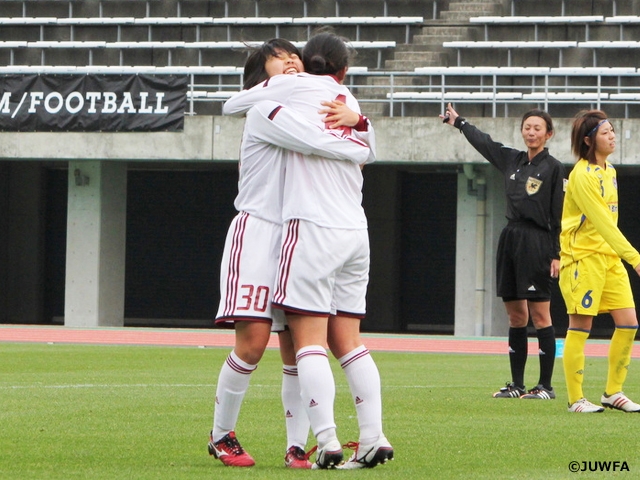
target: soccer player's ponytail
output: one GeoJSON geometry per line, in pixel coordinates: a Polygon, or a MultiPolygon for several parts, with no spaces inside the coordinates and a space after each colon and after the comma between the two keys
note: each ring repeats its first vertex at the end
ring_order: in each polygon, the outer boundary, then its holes
{"type": "Polygon", "coordinates": [[[322,32],[311,37],[304,47],[302,59],[306,72],[318,75],[337,75],[349,65],[351,57],[354,55],[354,50],[350,47],[345,39],[333,33],[327,32],[322,32]]]}

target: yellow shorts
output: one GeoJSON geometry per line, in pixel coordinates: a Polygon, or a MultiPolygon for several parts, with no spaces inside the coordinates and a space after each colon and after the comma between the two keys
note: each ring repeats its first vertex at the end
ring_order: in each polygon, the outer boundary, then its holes
{"type": "Polygon", "coordinates": [[[563,267],[560,272],[559,283],[560,289],[565,302],[568,314],[579,314],[593,316],[619,309],[635,307],[628,274],[620,258],[599,254],[594,254],[563,267]]]}

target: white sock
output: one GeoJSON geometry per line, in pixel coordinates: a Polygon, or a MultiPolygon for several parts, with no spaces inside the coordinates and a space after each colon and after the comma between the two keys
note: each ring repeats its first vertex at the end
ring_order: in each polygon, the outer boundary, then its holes
{"type": "Polygon", "coordinates": [[[292,446],[297,446],[305,450],[310,428],[310,423],[300,395],[300,386],[297,366],[283,365],[282,392],[281,391],[283,405],[285,414],[285,422],[287,434],[287,449],[292,446]]]}
{"type": "Polygon", "coordinates": [[[257,367],[257,365],[251,365],[243,361],[232,351],[227,358],[221,369],[218,380],[214,410],[213,427],[213,440],[217,441],[235,429],[242,402],[249,385],[251,374],[257,367]]]}
{"type": "Polygon", "coordinates": [[[322,442],[318,434],[330,429],[335,429],[334,413],[335,383],[326,350],[321,345],[314,345],[301,348],[296,354],[296,358],[302,402],[307,412],[314,435],[318,439],[319,449],[333,439],[325,439],[326,435],[322,435],[322,442]]]}
{"type": "Polygon", "coordinates": [[[376,365],[367,348],[363,345],[353,350],[339,359],[340,364],[345,373],[355,405],[360,432],[359,442],[363,445],[369,445],[375,443],[382,434],[382,408],[380,375],[376,365]]]}
{"type": "Polygon", "coordinates": [[[318,433],[316,440],[318,445],[318,449],[322,449],[329,443],[335,439],[337,442],[336,429],[334,428],[329,428],[318,433]]]}

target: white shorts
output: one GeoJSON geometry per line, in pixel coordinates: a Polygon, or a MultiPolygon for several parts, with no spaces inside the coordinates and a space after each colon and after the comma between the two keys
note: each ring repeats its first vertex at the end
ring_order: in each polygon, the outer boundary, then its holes
{"type": "Polygon", "coordinates": [[[367,229],[342,229],[324,228],[303,220],[296,219],[284,223],[282,233],[283,237],[273,306],[291,313],[322,316],[335,314],[363,319],[366,311],[366,292],[368,283],[370,255],[368,233],[367,229]]]}
{"type": "Polygon", "coordinates": [[[272,323],[272,331],[282,331],[284,327],[284,313],[271,308],[272,293],[278,262],[282,226],[250,215],[241,211],[232,221],[226,237],[220,273],[220,301],[215,323],[230,325],[237,321],[252,321],[272,323]]]}

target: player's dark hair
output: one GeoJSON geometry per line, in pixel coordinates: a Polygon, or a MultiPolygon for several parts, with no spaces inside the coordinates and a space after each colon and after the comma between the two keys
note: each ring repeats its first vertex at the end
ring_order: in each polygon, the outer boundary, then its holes
{"type": "Polygon", "coordinates": [[[537,117],[541,118],[545,121],[548,134],[549,132],[553,133],[554,131],[553,122],[550,114],[545,111],[537,109],[532,109],[525,113],[522,118],[521,125],[521,130],[526,120],[531,117],[537,117]]]}
{"type": "Polygon", "coordinates": [[[245,63],[244,70],[244,76],[243,89],[248,89],[267,79],[268,77],[265,67],[267,60],[272,57],[277,56],[279,52],[285,52],[289,54],[294,54],[301,58],[301,54],[298,48],[293,45],[290,41],[279,38],[274,38],[265,42],[260,46],[252,50],[245,63]]]}
{"type": "Polygon", "coordinates": [[[354,50],[350,47],[345,39],[331,32],[321,32],[311,37],[308,41],[303,49],[303,54],[302,59],[306,72],[318,75],[335,75],[349,65],[350,61],[354,54],[354,50]]]}
{"type": "Polygon", "coordinates": [[[596,148],[595,135],[599,127],[607,120],[607,116],[605,112],[600,110],[582,110],[575,115],[571,133],[571,147],[572,153],[576,156],[578,160],[583,158],[587,160],[591,163],[596,163],[595,150],[596,148]],[[586,138],[590,138],[588,143],[586,138]]]}

